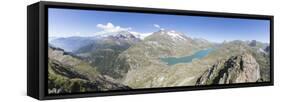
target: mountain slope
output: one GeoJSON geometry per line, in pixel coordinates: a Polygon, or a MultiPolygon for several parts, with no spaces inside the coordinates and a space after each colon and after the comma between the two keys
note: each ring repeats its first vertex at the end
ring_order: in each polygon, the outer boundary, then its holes
{"type": "Polygon", "coordinates": [[[48,74],[48,92],[51,93],[64,93],[83,92],[96,91],[117,90],[123,90],[130,89],[130,88],[115,81],[111,78],[107,76],[102,75],[94,68],[85,62],[65,53],[64,51],[59,49],[50,47],[49,49],[49,53],[48,74]]]}
{"type": "MultiPolygon", "coordinates": [[[[185,86],[195,85],[198,79],[204,73],[211,67],[217,63],[218,61],[225,60],[234,56],[240,56],[246,53],[253,57],[247,57],[254,61],[254,65],[259,66],[255,71],[259,71],[255,76],[259,74],[260,75],[259,79],[263,81],[269,81],[269,73],[270,69],[269,64],[269,58],[267,54],[258,51],[253,47],[249,46],[247,42],[236,40],[237,41],[226,42],[213,46],[210,44],[205,45],[205,49],[211,47],[214,49],[205,57],[188,63],[181,63],[169,66],[164,63],[160,61],[159,57],[166,56],[178,56],[177,54],[169,53],[169,46],[163,46],[166,45],[172,44],[171,42],[165,42],[165,40],[173,41],[167,37],[164,38],[157,37],[162,40],[152,40],[160,45],[145,44],[150,41],[151,41],[148,36],[143,42],[139,43],[120,54],[114,68],[124,75],[122,83],[129,86],[133,88],[139,88],[162,87],[185,86]],[[159,49],[162,47],[164,49],[159,49]],[[160,51],[157,53],[155,52],[160,51]]],[[[190,39],[189,42],[190,46],[185,48],[190,49],[204,49],[204,47],[195,48],[201,44],[197,45],[196,44],[194,39],[190,39]]],[[[176,42],[173,44],[179,48],[182,45],[176,45],[176,42]]],[[[176,52],[178,49],[170,49],[176,52]]],[[[186,55],[184,54],[178,54],[181,55],[186,55]]],[[[200,40],[196,42],[201,42],[200,40]]],[[[188,54],[188,50],[186,53],[188,54]]]]}
{"type": "MultiPolygon", "coordinates": [[[[141,42],[136,44],[120,54],[117,59],[114,65],[115,71],[119,73],[123,76],[122,80],[123,84],[127,85],[133,88],[138,88],[161,87],[166,87],[186,85],[191,85],[197,80],[195,80],[197,76],[193,74],[206,70],[202,68],[193,67],[192,68],[193,64],[199,65],[199,62],[195,60],[190,63],[182,63],[170,66],[160,60],[160,58],[169,56],[173,56],[177,57],[190,55],[200,50],[212,47],[212,43],[201,43],[198,39],[194,39],[187,37],[183,34],[173,31],[164,30],[160,30],[147,37],[141,42]]],[[[204,66],[206,64],[201,64],[204,66]]]]}
{"type": "Polygon", "coordinates": [[[199,50],[210,46],[211,44],[206,41],[206,43],[203,43],[199,42],[199,39],[194,39],[190,38],[183,34],[182,33],[171,30],[161,30],[157,32],[156,32],[149,36],[144,39],[144,43],[143,43],[149,51],[150,51],[151,55],[159,57],[160,56],[177,56],[188,55],[194,53],[194,52],[199,50]]]}
{"type": "Polygon", "coordinates": [[[114,70],[115,59],[117,58],[119,54],[126,50],[133,45],[141,41],[140,39],[136,37],[132,34],[128,32],[120,32],[117,34],[108,36],[101,38],[100,39],[97,43],[91,44],[88,45],[81,48],[75,52],[76,54],[92,65],[96,66],[97,70],[103,74],[108,75],[115,78],[120,78],[121,76],[119,73],[114,70]]]}
{"type": "Polygon", "coordinates": [[[118,58],[115,66],[118,70],[118,68],[126,70],[123,66],[118,64],[119,63],[126,63],[129,65],[125,65],[125,67],[127,66],[131,67],[129,69],[135,69],[151,65],[152,63],[155,64],[160,63],[161,65],[161,62],[159,62],[159,58],[163,57],[172,56],[176,56],[174,57],[181,56],[185,56],[190,55],[200,50],[211,47],[213,45],[210,43],[199,43],[198,40],[194,40],[185,36],[186,35],[173,31],[161,30],[159,31],[154,33],[146,38],[141,42],[131,47],[127,50],[121,53],[118,58]]]}

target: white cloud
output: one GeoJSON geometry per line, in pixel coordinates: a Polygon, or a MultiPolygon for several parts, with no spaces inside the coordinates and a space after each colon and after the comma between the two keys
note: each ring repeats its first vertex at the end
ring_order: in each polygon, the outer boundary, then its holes
{"type": "Polygon", "coordinates": [[[161,26],[157,24],[153,24],[153,26],[161,30],[165,30],[165,29],[161,27],[161,26]]]}
{"type": "MultiPolygon", "coordinates": [[[[131,27],[124,28],[120,26],[115,25],[110,22],[106,23],[108,24],[97,24],[96,27],[102,30],[100,31],[95,33],[95,35],[102,36],[106,36],[117,33],[118,32],[123,31],[127,31],[134,35],[135,36],[139,38],[143,39],[148,36],[152,34],[152,32],[148,33],[143,33],[134,31],[133,32],[131,27]]],[[[159,29],[161,29],[160,26],[158,25],[154,25],[159,27],[159,29]]]]}
{"type": "Polygon", "coordinates": [[[99,35],[102,34],[114,33],[122,31],[128,31],[132,29],[131,27],[125,28],[118,26],[115,25],[110,22],[106,23],[108,24],[97,24],[96,27],[100,29],[102,29],[102,31],[95,33],[99,35]]]}
{"type": "Polygon", "coordinates": [[[153,24],[153,26],[160,29],[161,28],[160,25],[156,24],[153,24]]]}

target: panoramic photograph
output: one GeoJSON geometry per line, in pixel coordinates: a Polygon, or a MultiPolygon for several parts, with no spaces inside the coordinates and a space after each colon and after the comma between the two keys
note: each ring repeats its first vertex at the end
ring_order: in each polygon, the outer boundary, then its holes
{"type": "Polygon", "coordinates": [[[124,12],[103,11],[74,9],[70,9],[48,8],[48,50],[48,94],[80,93],[91,92],[99,92],[117,90],[126,90],[156,88],[210,85],[248,83],[270,82],[270,20],[265,20],[199,16],[176,15],[160,14],[124,12]]]}

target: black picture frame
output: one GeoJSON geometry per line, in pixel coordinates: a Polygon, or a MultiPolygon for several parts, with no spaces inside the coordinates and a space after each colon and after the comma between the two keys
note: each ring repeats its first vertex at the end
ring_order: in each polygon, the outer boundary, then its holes
{"type": "Polygon", "coordinates": [[[263,86],[272,86],[274,83],[274,55],[273,26],[273,15],[260,15],[248,14],[226,13],[216,12],[194,11],[183,10],[167,9],[152,8],[130,7],[121,6],[105,5],[84,4],[76,3],[71,3],[53,2],[41,1],[30,5],[27,8],[27,24],[28,28],[27,33],[27,51],[27,56],[28,60],[27,69],[27,95],[35,98],[41,100],[51,99],[72,98],[90,97],[101,96],[124,95],[134,94],[153,93],[168,92],[183,91],[200,90],[213,89],[236,88],[246,87],[263,86]],[[48,55],[47,51],[48,43],[48,8],[58,8],[92,10],[112,11],[125,12],[131,12],[148,13],[159,14],[182,15],[202,16],[215,17],[236,18],[257,19],[270,20],[270,82],[247,83],[216,85],[193,86],[173,87],[157,88],[125,90],[115,91],[96,92],[74,93],[70,94],[50,95],[47,94],[47,81],[48,76],[47,72],[48,60],[48,55]]]}

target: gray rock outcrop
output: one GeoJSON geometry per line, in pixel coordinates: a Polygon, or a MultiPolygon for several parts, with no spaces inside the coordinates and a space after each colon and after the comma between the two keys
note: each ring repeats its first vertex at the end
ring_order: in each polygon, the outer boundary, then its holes
{"type": "Polygon", "coordinates": [[[231,57],[227,60],[220,61],[214,65],[201,76],[197,81],[196,85],[201,85],[220,84],[225,84],[238,83],[253,82],[257,82],[260,78],[260,69],[259,65],[253,56],[249,54],[242,54],[244,55],[234,56],[231,57]]]}

